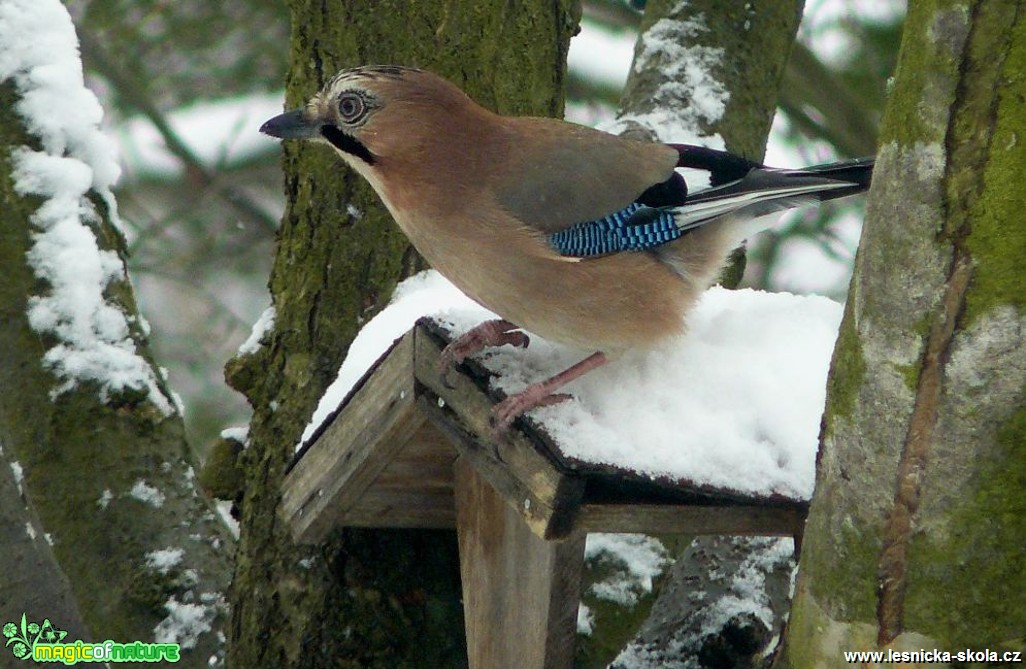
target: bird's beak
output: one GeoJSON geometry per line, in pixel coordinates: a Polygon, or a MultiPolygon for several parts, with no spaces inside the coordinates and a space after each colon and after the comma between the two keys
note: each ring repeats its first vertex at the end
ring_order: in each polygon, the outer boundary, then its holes
{"type": "Polygon", "coordinates": [[[323,123],[315,119],[308,118],[303,109],[297,109],[274,117],[266,121],[260,128],[260,132],[281,139],[311,139],[319,137],[323,123]]]}

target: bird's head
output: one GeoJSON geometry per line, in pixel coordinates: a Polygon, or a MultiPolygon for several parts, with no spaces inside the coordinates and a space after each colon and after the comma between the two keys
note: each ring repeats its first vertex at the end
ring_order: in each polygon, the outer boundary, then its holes
{"type": "Polygon", "coordinates": [[[271,118],[262,125],[260,132],[282,139],[314,140],[328,143],[350,164],[366,175],[381,161],[400,155],[413,156],[421,153],[441,137],[452,136],[451,129],[459,124],[468,110],[481,110],[459,88],[438,76],[424,70],[395,66],[367,66],[339,71],[304,107],[271,118]]]}

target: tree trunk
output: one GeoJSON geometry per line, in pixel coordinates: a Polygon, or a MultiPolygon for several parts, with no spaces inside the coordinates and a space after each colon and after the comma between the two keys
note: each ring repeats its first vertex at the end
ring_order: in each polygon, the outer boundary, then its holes
{"type": "Polygon", "coordinates": [[[1021,210],[1026,198],[1026,107],[1026,14],[1021,3],[976,1],[954,5],[923,0],[910,5],[894,86],[882,128],[880,151],[848,304],[833,360],[821,440],[817,486],[809,519],[783,665],[795,667],[849,666],[841,651],[884,649],[1023,650],[1026,609],[1020,605],[1026,588],[1026,496],[1026,274],[1022,269],[1026,240],[1021,210]]]}
{"type": "MultiPolygon", "coordinates": [[[[184,666],[205,667],[222,661],[222,624],[231,545],[226,529],[196,490],[182,420],[159,370],[153,363],[120,253],[122,239],[112,220],[114,213],[103,193],[90,189],[57,224],[52,221],[63,205],[47,189],[67,187],[25,177],[26,156],[89,174],[99,144],[59,146],[62,131],[79,138],[80,129],[61,127],[60,117],[40,120],[19,103],[38,92],[42,71],[80,71],[81,65],[71,47],[75,34],[63,6],[51,0],[33,0],[51,6],[54,34],[31,35],[30,40],[46,40],[55,47],[43,52],[12,43],[12,24],[2,25],[4,37],[0,95],[0,268],[0,449],[17,474],[27,525],[22,530],[50,543],[60,569],[50,562],[49,547],[37,549],[35,561],[16,567],[65,573],[88,631],[75,621],[74,602],[56,600],[52,610],[29,599],[17,602],[6,585],[33,575],[4,571],[2,624],[31,611],[84,634],[83,641],[177,641],[190,650],[182,654],[184,666]],[[38,259],[48,253],[37,245],[53,224],[64,231],[62,256],[48,256],[53,265],[81,265],[98,253],[118,271],[103,289],[101,315],[61,315],[52,328],[29,320],[29,310],[52,299],[76,306],[84,291],[101,289],[83,276],[67,287],[42,270],[38,259]],[[81,327],[103,329],[121,318],[128,331],[113,346],[120,361],[129,360],[151,383],[119,385],[114,375],[83,378],[75,365],[97,352],[80,347],[81,327]]],[[[16,552],[25,549],[16,543],[2,548],[7,569],[16,552]]],[[[64,87],[71,105],[92,94],[64,87]]],[[[59,579],[50,585],[58,599],[65,587],[59,579]]],[[[0,20],[15,21],[17,8],[0,20]]]]}
{"type": "Polygon", "coordinates": [[[647,4],[631,72],[621,100],[622,116],[644,122],[659,119],[660,140],[696,143],[720,136],[726,149],[757,161],[762,159],[779,96],[779,88],[802,14],[804,0],[784,2],[758,0],[742,3],[725,3],[714,0],[687,1],[675,0],[651,0],[647,4]],[[672,130],[674,136],[661,136],[672,130]]]}
{"type": "Polygon", "coordinates": [[[0,547],[0,574],[4,575],[3,586],[0,590],[0,624],[19,621],[19,614],[25,614],[28,620],[39,622],[49,617],[74,639],[89,639],[89,632],[79,612],[71,585],[56,559],[40,520],[30,507],[24,489],[23,471],[20,465],[8,459],[0,447],[0,547]]]}
{"type": "MultiPolygon", "coordinates": [[[[248,450],[244,454],[246,484],[242,508],[242,535],[234,584],[230,660],[237,667],[464,667],[466,663],[456,539],[452,531],[343,530],[318,549],[296,547],[276,514],[280,484],[298,438],[360,326],[387,302],[397,281],[423,265],[368,186],[324,146],[285,144],[286,209],[270,284],[276,324],[257,353],[233,360],[228,367],[229,382],[247,396],[254,409],[248,450]]],[[[580,15],[577,3],[492,0],[470,3],[406,0],[385,4],[374,0],[319,2],[292,0],[292,59],[287,88],[288,107],[299,106],[341,68],[364,64],[417,65],[451,78],[479,102],[502,113],[559,116],[562,112],[566,49],[580,15]]]]}

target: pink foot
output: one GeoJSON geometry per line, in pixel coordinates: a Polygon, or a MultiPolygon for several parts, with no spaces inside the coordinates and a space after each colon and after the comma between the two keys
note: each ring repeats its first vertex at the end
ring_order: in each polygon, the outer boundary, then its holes
{"type": "Polygon", "coordinates": [[[479,351],[488,346],[499,346],[507,344],[523,348],[527,347],[529,343],[529,336],[518,329],[518,326],[509,321],[502,319],[493,319],[482,323],[473,328],[445,347],[439,358],[437,367],[443,382],[447,387],[451,387],[447,379],[448,370],[454,365],[460,363],[470,355],[479,351]]]}
{"type": "Polygon", "coordinates": [[[543,381],[530,385],[520,392],[509,396],[493,407],[491,421],[494,437],[500,437],[514,420],[533,408],[555,404],[571,398],[570,394],[554,392],[564,385],[590,371],[605,364],[608,360],[602,352],[596,352],[569,368],[543,381]]]}

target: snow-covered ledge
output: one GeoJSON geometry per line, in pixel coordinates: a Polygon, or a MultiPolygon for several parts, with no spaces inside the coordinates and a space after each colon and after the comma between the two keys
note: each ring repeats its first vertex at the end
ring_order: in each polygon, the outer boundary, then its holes
{"type": "Polygon", "coordinates": [[[826,298],[712,289],[689,317],[688,333],[658,350],[628,354],[568,386],[574,400],[532,411],[505,439],[494,441],[487,431],[488,412],[496,400],[588,354],[534,337],[528,349],[491,349],[454,374],[456,389],[445,388],[434,367],[434,357],[447,340],[492,316],[432,271],[403,282],[390,306],[364,327],[296,449],[301,451],[284,487],[283,510],[301,540],[317,541],[336,524],[453,527],[450,466],[458,453],[490,464],[484,473],[542,536],[564,536],[575,531],[645,531],[637,513],[622,515],[633,494],[651,515],[652,530],[667,531],[669,519],[688,525],[680,505],[714,510],[721,527],[694,518],[693,531],[788,534],[786,521],[770,520],[779,509],[803,510],[813,488],[815,453],[827,371],[842,307],[826,298]],[[418,480],[426,485],[420,502],[415,494],[418,480]],[[388,503],[388,489],[396,493],[395,503],[388,503]],[[414,329],[418,318],[431,319],[414,329]]]}
{"type": "Polygon", "coordinates": [[[494,315],[480,309],[436,273],[426,273],[402,283],[391,305],[365,327],[307,429],[282,489],[281,514],[298,542],[319,542],[339,526],[457,528],[471,666],[563,667],[572,664],[586,532],[620,532],[800,536],[812,487],[817,436],[829,358],[840,317],[840,306],[826,299],[742,291],[710,290],[689,318],[689,333],[656,351],[630,353],[570,385],[573,400],[534,411],[497,439],[488,425],[491,409],[502,397],[588,354],[534,339],[526,350],[493,349],[456,367],[444,383],[437,366],[443,346],[473,325],[494,315]],[[519,606],[509,608],[510,587],[516,587],[519,606]]]}

